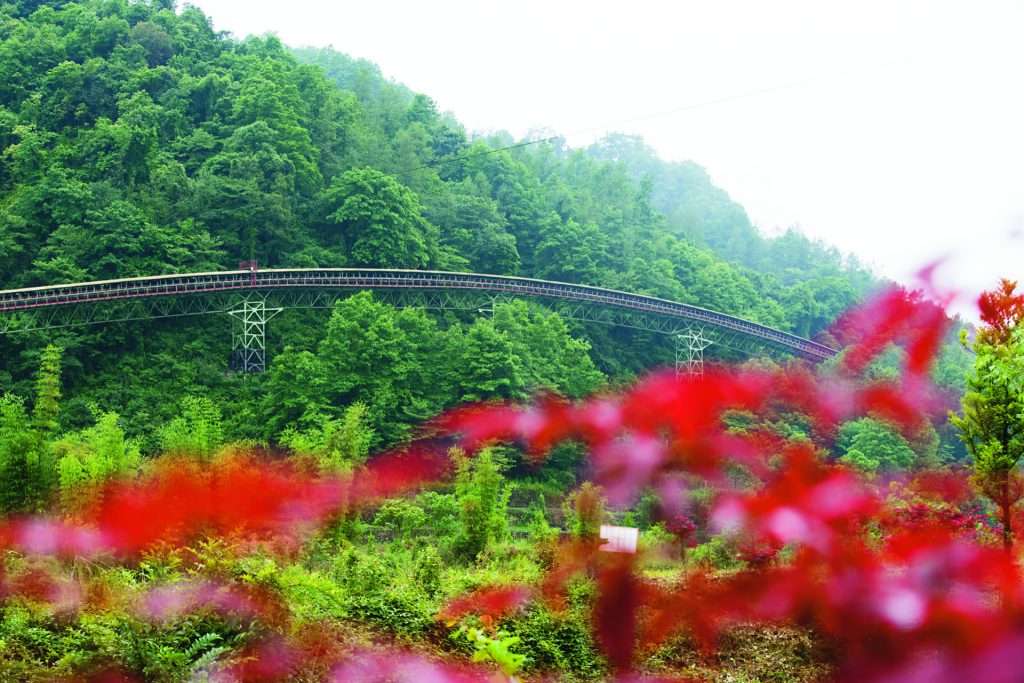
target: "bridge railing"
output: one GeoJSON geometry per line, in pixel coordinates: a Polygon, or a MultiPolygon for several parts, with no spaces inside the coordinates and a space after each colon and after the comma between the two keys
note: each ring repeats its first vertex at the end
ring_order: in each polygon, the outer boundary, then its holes
{"type": "Polygon", "coordinates": [[[385,289],[470,289],[537,297],[577,301],[629,309],[701,323],[746,335],[777,345],[806,358],[823,360],[836,355],[835,350],[823,344],[744,319],[695,306],[649,296],[590,286],[517,277],[440,271],[357,269],[277,269],[273,270],[244,270],[144,277],[8,290],[0,292],[0,314],[37,308],[150,297],[190,295],[216,292],[292,288],[385,289]]]}

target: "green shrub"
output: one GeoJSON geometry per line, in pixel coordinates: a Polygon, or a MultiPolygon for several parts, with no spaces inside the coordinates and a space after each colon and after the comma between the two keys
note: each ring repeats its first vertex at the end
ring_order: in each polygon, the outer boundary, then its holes
{"type": "Polygon", "coordinates": [[[338,582],[320,572],[307,569],[298,565],[290,565],[282,570],[279,577],[282,594],[293,614],[301,621],[313,621],[325,618],[345,618],[349,616],[346,591],[338,582]]]}
{"type": "Polygon", "coordinates": [[[428,595],[432,597],[437,595],[440,590],[443,567],[440,555],[433,546],[425,546],[419,551],[414,570],[414,578],[418,586],[428,595]]]}
{"type": "Polygon", "coordinates": [[[457,457],[457,472],[455,492],[459,507],[459,529],[453,545],[456,555],[464,559],[473,560],[493,542],[502,540],[506,537],[508,528],[507,508],[511,487],[503,476],[489,449],[485,449],[474,458],[457,457]]]}
{"type": "Polygon", "coordinates": [[[526,657],[526,669],[531,672],[558,672],[558,680],[598,680],[605,674],[605,664],[594,643],[588,619],[584,610],[568,610],[565,614],[556,615],[540,605],[531,605],[521,615],[503,622],[503,627],[510,635],[520,638],[515,649],[526,657]]]}
{"type": "Polygon", "coordinates": [[[192,679],[196,670],[221,654],[238,647],[246,632],[215,617],[194,615],[166,624],[155,624],[139,621],[125,614],[111,611],[81,614],[77,620],[69,622],[23,605],[9,604],[0,613],[0,642],[4,643],[0,663],[0,681],[37,681],[71,678],[77,680],[85,672],[116,663],[145,680],[159,683],[192,679]]]}
{"type": "Polygon", "coordinates": [[[465,637],[472,645],[474,650],[472,656],[473,662],[494,662],[505,676],[514,676],[523,666],[528,658],[524,655],[513,652],[511,648],[518,646],[520,640],[518,636],[510,636],[506,631],[498,631],[493,638],[483,630],[473,627],[460,627],[451,637],[456,638],[465,637]]]}
{"type": "Polygon", "coordinates": [[[445,539],[454,539],[458,533],[460,521],[459,502],[454,494],[444,494],[433,491],[429,491],[421,494],[414,499],[416,504],[423,510],[426,516],[426,528],[430,533],[431,537],[439,542],[445,539]]]}
{"type": "Polygon", "coordinates": [[[543,568],[550,569],[554,564],[560,532],[559,530],[548,523],[546,511],[542,501],[538,501],[530,506],[528,517],[528,535],[539,565],[543,568]]]}
{"type": "Polygon", "coordinates": [[[706,569],[724,570],[735,569],[740,565],[740,561],[733,546],[723,536],[713,536],[705,543],[696,546],[687,552],[686,558],[689,565],[706,569]]]}
{"type": "Polygon", "coordinates": [[[203,460],[209,460],[224,441],[221,410],[219,406],[206,396],[185,396],[181,403],[181,413],[161,428],[159,433],[161,445],[165,452],[174,454],[194,456],[203,460]]]}
{"type": "Polygon", "coordinates": [[[357,402],[347,407],[339,419],[331,419],[322,415],[316,415],[309,420],[315,424],[304,431],[300,431],[292,425],[279,436],[279,442],[297,453],[312,455],[322,471],[329,473],[345,472],[365,462],[375,435],[373,430],[369,425],[368,406],[361,402],[357,402]]]}
{"type": "Polygon", "coordinates": [[[409,501],[402,499],[392,499],[384,502],[377,511],[374,517],[374,523],[391,534],[393,538],[407,540],[417,533],[426,525],[427,515],[422,508],[409,501]]]}
{"type": "Polygon", "coordinates": [[[376,626],[399,636],[422,636],[435,626],[434,617],[439,605],[415,580],[410,554],[396,551],[382,552],[379,547],[365,553],[355,548],[348,548],[338,557],[330,577],[340,587],[343,612],[350,618],[376,626]]]}

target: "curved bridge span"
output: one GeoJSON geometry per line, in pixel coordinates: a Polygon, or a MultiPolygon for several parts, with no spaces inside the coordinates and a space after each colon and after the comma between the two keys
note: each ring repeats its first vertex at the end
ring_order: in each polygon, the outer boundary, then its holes
{"type": "MultiPolygon", "coordinates": [[[[0,318],[21,312],[74,308],[119,301],[201,299],[214,295],[255,293],[263,295],[285,292],[318,293],[341,290],[376,290],[408,292],[475,292],[492,296],[534,297],[609,311],[617,311],[659,320],[656,326],[644,324],[641,328],[666,333],[674,333],[697,326],[767,346],[815,362],[834,357],[838,351],[823,344],[747,320],[695,306],[649,296],[590,286],[510,276],[434,271],[331,268],[327,269],[290,269],[246,270],[164,275],[89,282],[0,291],[0,318]]],[[[188,309],[167,309],[139,317],[167,317],[229,311],[222,303],[188,309]]],[[[313,298],[291,299],[284,307],[320,307],[330,305],[327,300],[314,294],[313,298]]],[[[612,318],[589,315],[582,319],[632,326],[612,318]]],[[[137,318],[110,318],[81,321],[69,324],[85,324],[137,318]]],[[[46,329],[44,324],[32,329],[46,329]]]]}

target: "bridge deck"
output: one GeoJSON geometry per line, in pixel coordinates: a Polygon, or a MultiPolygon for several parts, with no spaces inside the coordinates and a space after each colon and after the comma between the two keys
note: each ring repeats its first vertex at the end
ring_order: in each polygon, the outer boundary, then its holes
{"type": "Polygon", "coordinates": [[[759,339],[810,360],[819,361],[835,356],[837,351],[823,344],[744,319],[695,306],[649,296],[584,285],[508,276],[436,271],[361,269],[335,269],[292,269],[244,270],[142,277],[68,284],[0,291],[0,314],[49,307],[140,298],[192,295],[217,292],[291,288],[366,289],[476,290],[581,302],[627,309],[700,323],[759,339]]]}

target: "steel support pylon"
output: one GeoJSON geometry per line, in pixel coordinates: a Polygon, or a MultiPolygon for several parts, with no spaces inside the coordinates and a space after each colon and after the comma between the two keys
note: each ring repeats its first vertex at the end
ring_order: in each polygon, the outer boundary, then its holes
{"type": "Polygon", "coordinates": [[[684,374],[689,375],[703,375],[704,367],[704,352],[713,342],[706,336],[702,328],[688,330],[675,335],[675,372],[677,376],[684,374]]]}
{"type": "Polygon", "coordinates": [[[267,322],[283,309],[279,308],[267,308],[265,297],[260,294],[251,294],[244,297],[236,308],[227,312],[234,320],[232,338],[232,354],[231,363],[232,369],[244,373],[263,373],[266,369],[266,344],[265,335],[267,322]]]}

